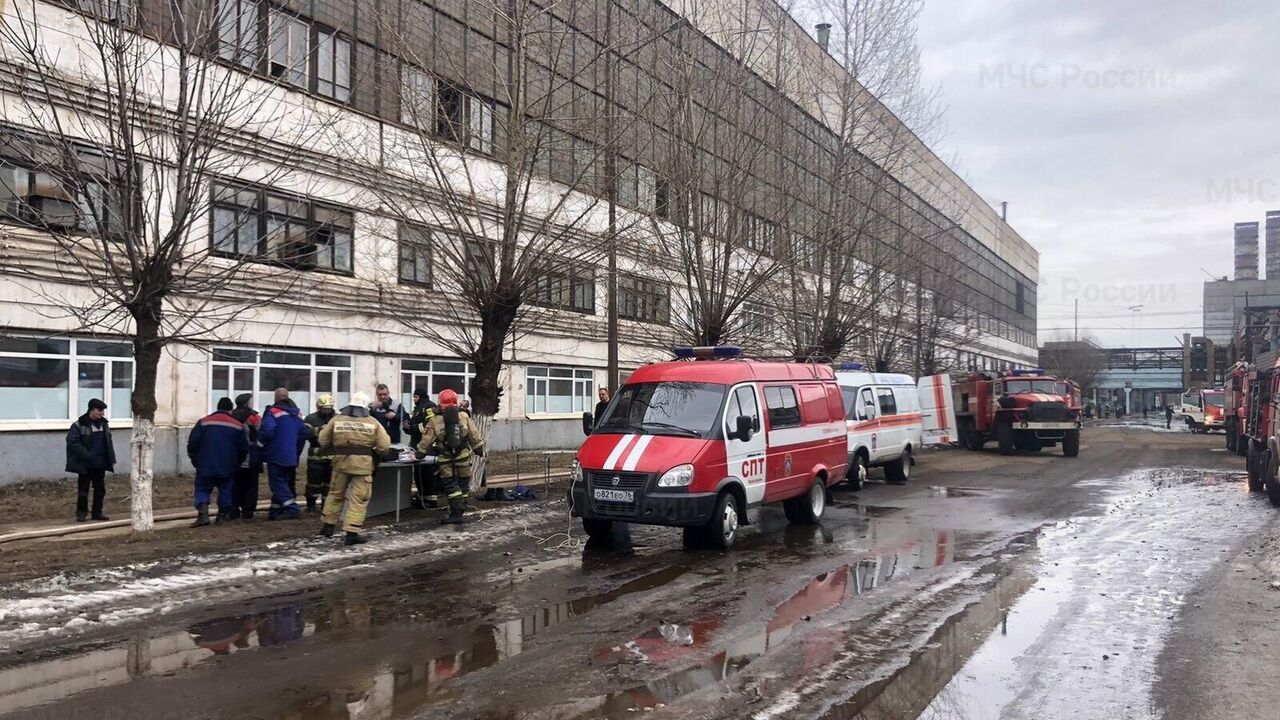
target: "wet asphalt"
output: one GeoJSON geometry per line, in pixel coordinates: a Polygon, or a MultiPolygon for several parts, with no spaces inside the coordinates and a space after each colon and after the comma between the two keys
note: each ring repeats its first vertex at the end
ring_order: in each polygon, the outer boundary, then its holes
{"type": "Polygon", "coordinates": [[[267,581],[250,598],[161,613],[74,641],[0,652],[0,716],[20,718],[762,718],[1115,718],[1258,717],[1253,711],[1280,706],[1264,672],[1223,681],[1213,672],[1226,653],[1246,668],[1251,652],[1280,658],[1273,636],[1245,631],[1250,623],[1276,621],[1280,595],[1254,564],[1280,513],[1244,487],[1243,460],[1222,451],[1222,437],[1100,425],[1086,430],[1080,458],[1069,459],[1052,450],[1012,457],[955,450],[924,453],[905,487],[874,481],[861,491],[836,490],[820,527],[789,527],[780,510],[768,510],[728,553],[684,550],[677,530],[620,526],[611,543],[583,544],[580,531],[566,539],[563,503],[547,504],[537,522],[513,526],[508,540],[459,552],[398,561],[275,594],[267,581]],[[1249,700],[1225,705],[1208,689],[1224,682],[1249,700]],[[1204,597],[1233,613],[1207,615],[1204,597]]]}

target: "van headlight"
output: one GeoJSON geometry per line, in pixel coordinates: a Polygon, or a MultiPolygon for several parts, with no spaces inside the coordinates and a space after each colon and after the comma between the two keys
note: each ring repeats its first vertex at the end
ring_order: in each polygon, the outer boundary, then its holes
{"type": "Polygon", "coordinates": [[[687,487],[692,483],[694,475],[694,466],[691,464],[684,464],[672,468],[662,475],[657,482],[658,487],[687,487]]]}
{"type": "Polygon", "coordinates": [[[580,462],[575,458],[571,465],[570,473],[571,479],[571,484],[575,485],[581,482],[583,478],[582,468],[580,462]]]}

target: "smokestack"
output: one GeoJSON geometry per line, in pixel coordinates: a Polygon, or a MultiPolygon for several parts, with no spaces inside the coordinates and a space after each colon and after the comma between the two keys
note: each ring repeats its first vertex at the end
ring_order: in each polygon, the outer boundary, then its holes
{"type": "Polygon", "coordinates": [[[830,23],[820,23],[816,25],[816,35],[817,41],[824,52],[829,51],[829,40],[831,25],[830,23]]]}
{"type": "Polygon", "coordinates": [[[1007,211],[1008,201],[1002,201],[1001,204],[1001,220],[1007,222],[1007,211]]]}
{"type": "Polygon", "coordinates": [[[1265,263],[1267,280],[1280,279],[1280,209],[1266,212],[1265,233],[1266,251],[1266,259],[1265,263]]]}
{"type": "Polygon", "coordinates": [[[1258,280],[1259,254],[1259,222],[1243,222],[1234,224],[1234,280],[1258,280]]]}

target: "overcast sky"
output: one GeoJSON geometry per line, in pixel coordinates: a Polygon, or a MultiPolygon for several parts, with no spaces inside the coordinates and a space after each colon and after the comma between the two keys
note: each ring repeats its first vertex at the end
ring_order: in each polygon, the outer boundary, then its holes
{"type": "Polygon", "coordinates": [[[1010,223],[1040,251],[1039,314],[1040,340],[1054,339],[1071,326],[1072,302],[1080,297],[1080,330],[1108,345],[1171,346],[1178,328],[1200,331],[1203,269],[1219,277],[1232,272],[1232,226],[1235,221],[1262,220],[1266,209],[1280,209],[1280,2],[1233,0],[1083,0],[1067,3],[1038,0],[926,0],[919,38],[927,78],[945,93],[949,132],[935,147],[993,206],[1008,200],[1010,223]]]}

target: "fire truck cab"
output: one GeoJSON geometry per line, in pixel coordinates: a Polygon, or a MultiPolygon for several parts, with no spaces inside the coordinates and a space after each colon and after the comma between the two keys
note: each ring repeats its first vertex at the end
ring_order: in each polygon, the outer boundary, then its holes
{"type": "Polygon", "coordinates": [[[1182,414],[1189,430],[1193,432],[1207,433],[1213,430],[1223,430],[1225,426],[1225,391],[1221,388],[1196,390],[1182,395],[1182,414]]]}
{"type": "Polygon", "coordinates": [[[1280,384],[1280,353],[1272,351],[1258,356],[1245,372],[1244,385],[1246,389],[1245,414],[1242,433],[1238,437],[1238,446],[1243,445],[1245,450],[1249,491],[1267,493],[1272,504],[1280,508],[1280,440],[1277,436],[1277,421],[1280,384]]]}
{"type": "Polygon", "coordinates": [[[1238,362],[1228,370],[1224,385],[1223,408],[1226,447],[1228,451],[1242,455],[1247,453],[1247,444],[1243,438],[1246,434],[1246,420],[1248,405],[1247,401],[1249,365],[1244,362],[1238,362]]]}
{"type": "Polygon", "coordinates": [[[1035,452],[1061,443],[1064,457],[1078,456],[1081,427],[1081,411],[1076,393],[1069,381],[1048,376],[1043,369],[1016,369],[996,375],[981,373],[971,374],[954,384],[956,416],[961,443],[970,450],[980,450],[987,441],[995,439],[1002,455],[1010,455],[1017,449],[1035,452]]]}
{"type": "Polygon", "coordinates": [[[751,523],[751,514],[766,503],[781,502],[790,522],[815,525],[823,517],[829,487],[845,479],[847,459],[845,412],[839,387],[830,365],[744,360],[738,347],[676,347],[676,361],[645,365],[633,372],[597,420],[587,412],[582,420],[588,436],[578,451],[571,470],[571,515],[581,517],[585,532],[594,539],[611,536],[613,522],[684,527],[685,542],[725,549],[733,544],[740,524],[751,523]]]}

